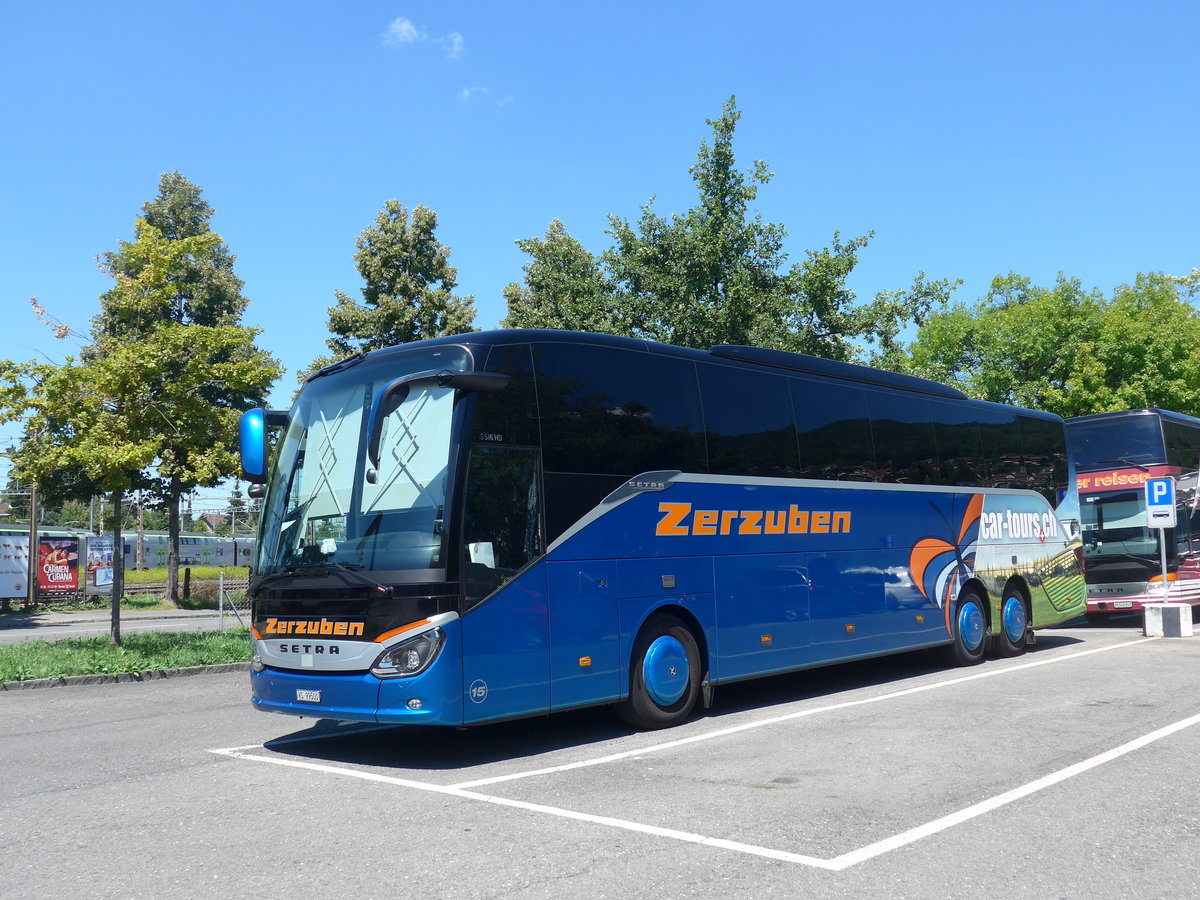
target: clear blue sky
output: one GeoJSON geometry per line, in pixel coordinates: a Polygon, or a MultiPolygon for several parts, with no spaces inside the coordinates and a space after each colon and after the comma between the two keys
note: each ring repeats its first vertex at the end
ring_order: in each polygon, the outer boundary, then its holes
{"type": "MultiPolygon", "coordinates": [[[[459,275],[459,293],[474,295],[480,327],[494,327],[504,314],[501,288],[520,277],[525,260],[513,241],[541,235],[554,217],[595,253],[608,246],[607,214],[633,218],[652,195],[659,213],[684,212],[696,199],[687,171],[724,100],[734,94],[743,113],[734,142],[741,169],[762,158],[777,175],[760,193],[757,212],[787,228],[790,259],[827,245],[834,229],[846,237],[876,231],[849,284],[862,299],[907,285],[917,272],[964,281],[957,298],[975,300],[995,275],[1014,270],[1047,285],[1061,272],[1107,292],[1144,270],[1184,274],[1199,265],[1196,186],[1199,4],[1191,2],[854,3],[766,2],[740,7],[726,3],[402,2],[7,2],[0,3],[0,67],[5,127],[0,149],[0,289],[6,315],[0,358],[64,357],[78,346],[55,339],[29,309],[33,295],[58,319],[84,332],[108,283],[93,258],[132,237],[134,221],[165,171],[177,169],[203,189],[251,301],[244,321],[264,329],[259,342],[289,368],[273,400],[285,402],[299,369],[324,350],[326,311],[336,288],[358,296],[353,243],[388,199],[432,208],[459,275]]],[[[19,429],[0,426],[0,444],[16,439],[19,429]]]]}

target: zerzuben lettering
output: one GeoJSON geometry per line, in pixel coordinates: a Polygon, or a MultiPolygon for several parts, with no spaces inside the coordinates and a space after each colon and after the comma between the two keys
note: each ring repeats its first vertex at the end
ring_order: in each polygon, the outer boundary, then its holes
{"type": "Polygon", "coordinates": [[[851,513],[847,511],[818,511],[802,510],[793,504],[785,510],[736,510],[694,509],[691,503],[662,502],[657,509],[662,515],[657,524],[655,533],[660,536],[808,534],[851,533],[851,513]]]}
{"type": "Polygon", "coordinates": [[[326,635],[349,636],[363,635],[364,631],[364,622],[336,622],[323,618],[319,620],[284,621],[274,618],[268,618],[266,628],[264,633],[268,635],[326,635]]]}

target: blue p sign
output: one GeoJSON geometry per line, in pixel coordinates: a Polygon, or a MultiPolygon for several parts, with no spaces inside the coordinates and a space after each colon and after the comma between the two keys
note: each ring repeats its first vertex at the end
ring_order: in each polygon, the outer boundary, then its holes
{"type": "Polygon", "coordinates": [[[1176,524],[1175,489],[1174,479],[1170,477],[1149,478],[1145,483],[1145,496],[1147,511],[1147,525],[1152,528],[1174,528],[1176,524]]]}

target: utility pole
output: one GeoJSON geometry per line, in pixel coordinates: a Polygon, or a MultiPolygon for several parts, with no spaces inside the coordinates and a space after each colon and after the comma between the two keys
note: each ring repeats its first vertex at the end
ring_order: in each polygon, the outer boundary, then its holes
{"type": "Polygon", "coordinates": [[[29,563],[28,574],[26,608],[30,609],[37,605],[38,599],[39,542],[38,537],[38,506],[37,485],[36,481],[32,481],[30,487],[29,563]]]}
{"type": "Polygon", "coordinates": [[[135,569],[140,570],[144,568],[144,509],[142,493],[139,489],[137,497],[137,535],[135,557],[135,569]]]}

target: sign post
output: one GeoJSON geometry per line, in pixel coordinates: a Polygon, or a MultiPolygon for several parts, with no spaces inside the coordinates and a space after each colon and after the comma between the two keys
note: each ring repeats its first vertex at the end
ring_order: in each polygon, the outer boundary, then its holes
{"type": "Polygon", "coordinates": [[[1149,478],[1145,483],[1147,518],[1148,527],[1159,530],[1163,594],[1162,602],[1144,604],[1143,631],[1148,636],[1177,637],[1189,637],[1193,634],[1191,610],[1191,605],[1183,602],[1170,602],[1166,544],[1166,530],[1176,527],[1175,482],[1171,477],[1149,478]]]}
{"type": "Polygon", "coordinates": [[[1145,483],[1145,494],[1148,527],[1159,530],[1160,559],[1165,602],[1168,595],[1168,583],[1166,540],[1166,530],[1176,528],[1175,480],[1170,476],[1147,479],[1145,483]]]}

